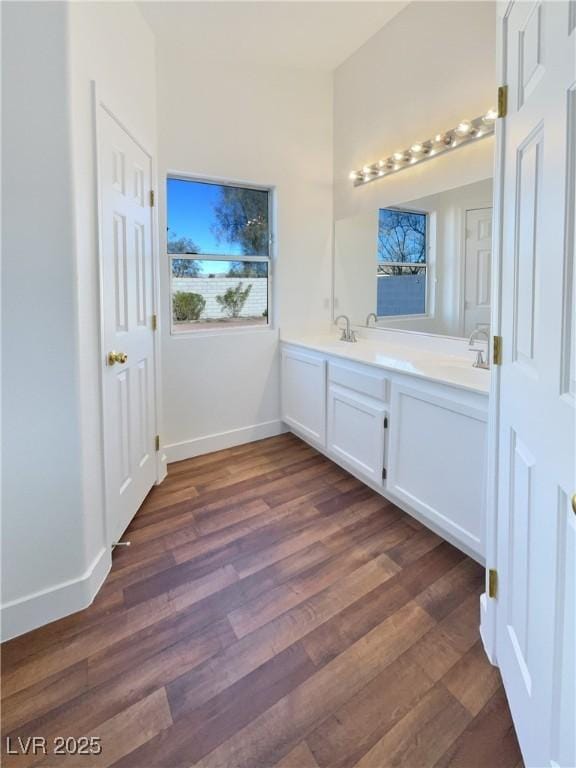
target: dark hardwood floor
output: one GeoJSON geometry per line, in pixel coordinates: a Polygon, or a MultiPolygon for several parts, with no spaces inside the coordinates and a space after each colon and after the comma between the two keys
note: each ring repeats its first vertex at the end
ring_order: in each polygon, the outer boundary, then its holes
{"type": "Polygon", "coordinates": [[[133,545],[115,551],[112,571],[91,608],[3,644],[2,725],[13,749],[21,749],[29,736],[44,736],[51,754],[55,737],[100,737],[103,751],[99,756],[9,755],[3,738],[4,766],[84,766],[146,768],[198,766],[205,768],[383,768],[387,766],[485,768],[517,768],[521,758],[499,674],[484,657],[478,629],[483,573],[478,565],[290,434],[173,464],[165,483],[151,492],[124,537],[133,545]]]}

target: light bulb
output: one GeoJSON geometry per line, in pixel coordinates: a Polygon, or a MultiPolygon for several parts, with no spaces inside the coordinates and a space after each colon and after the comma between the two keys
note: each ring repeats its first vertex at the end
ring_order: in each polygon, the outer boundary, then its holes
{"type": "Polygon", "coordinates": [[[415,144],[411,146],[411,152],[415,154],[420,154],[418,153],[422,152],[423,146],[421,143],[415,143],[415,144]]]}
{"type": "Polygon", "coordinates": [[[356,171],[351,171],[349,175],[349,179],[353,181],[355,181],[358,177],[358,172],[356,171]]]}
{"type": "Polygon", "coordinates": [[[456,129],[457,133],[461,135],[465,135],[469,133],[471,131],[472,127],[472,126],[470,122],[465,120],[465,121],[460,122],[456,129]]]}
{"type": "Polygon", "coordinates": [[[372,169],[368,166],[364,166],[362,170],[364,176],[370,175],[372,173],[372,169]]]}
{"type": "Polygon", "coordinates": [[[488,110],[488,112],[484,115],[483,120],[483,122],[488,124],[493,123],[496,119],[498,115],[497,111],[492,108],[488,110]]]}
{"type": "Polygon", "coordinates": [[[378,161],[378,165],[380,168],[384,167],[385,163],[385,161],[381,159],[381,160],[378,161]]]}
{"type": "Polygon", "coordinates": [[[395,152],[393,156],[394,160],[399,161],[400,161],[404,159],[404,153],[400,152],[395,152]]]}

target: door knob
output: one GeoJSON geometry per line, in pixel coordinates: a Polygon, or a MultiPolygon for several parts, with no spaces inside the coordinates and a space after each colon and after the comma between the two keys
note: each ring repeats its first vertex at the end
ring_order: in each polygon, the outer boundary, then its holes
{"type": "Polygon", "coordinates": [[[108,355],[108,365],[112,366],[116,363],[123,364],[127,362],[128,356],[126,353],[122,352],[111,351],[108,355]]]}
{"type": "Polygon", "coordinates": [[[576,514],[576,493],[574,494],[573,494],[571,499],[572,509],[575,514],[576,514]]]}

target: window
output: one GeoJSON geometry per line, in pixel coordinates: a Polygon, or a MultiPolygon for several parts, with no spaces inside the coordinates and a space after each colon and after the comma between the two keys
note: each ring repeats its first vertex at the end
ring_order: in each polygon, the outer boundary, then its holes
{"type": "Polygon", "coordinates": [[[235,327],[267,326],[269,322],[269,285],[271,246],[270,213],[271,190],[170,177],[167,181],[167,246],[171,271],[172,328],[174,333],[235,327]]]}
{"type": "Polygon", "coordinates": [[[378,223],[377,276],[377,316],[418,315],[426,313],[427,256],[427,214],[393,209],[380,209],[378,223]]]}

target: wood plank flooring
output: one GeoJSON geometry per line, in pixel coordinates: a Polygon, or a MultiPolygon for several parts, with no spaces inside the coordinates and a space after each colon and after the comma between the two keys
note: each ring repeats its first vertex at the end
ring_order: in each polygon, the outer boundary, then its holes
{"type": "Polygon", "coordinates": [[[133,545],[115,550],[113,569],[92,607],[2,645],[2,688],[3,764],[7,766],[114,766],[118,768],[384,768],[395,765],[410,768],[519,768],[521,758],[499,674],[484,657],[478,631],[482,568],[292,435],[284,435],[171,465],[167,481],[151,492],[124,537],[133,545]],[[100,737],[101,755],[53,755],[55,737],[100,737]],[[48,754],[22,754],[27,737],[45,737],[48,754]],[[8,755],[6,736],[19,755],[8,755]]]}

